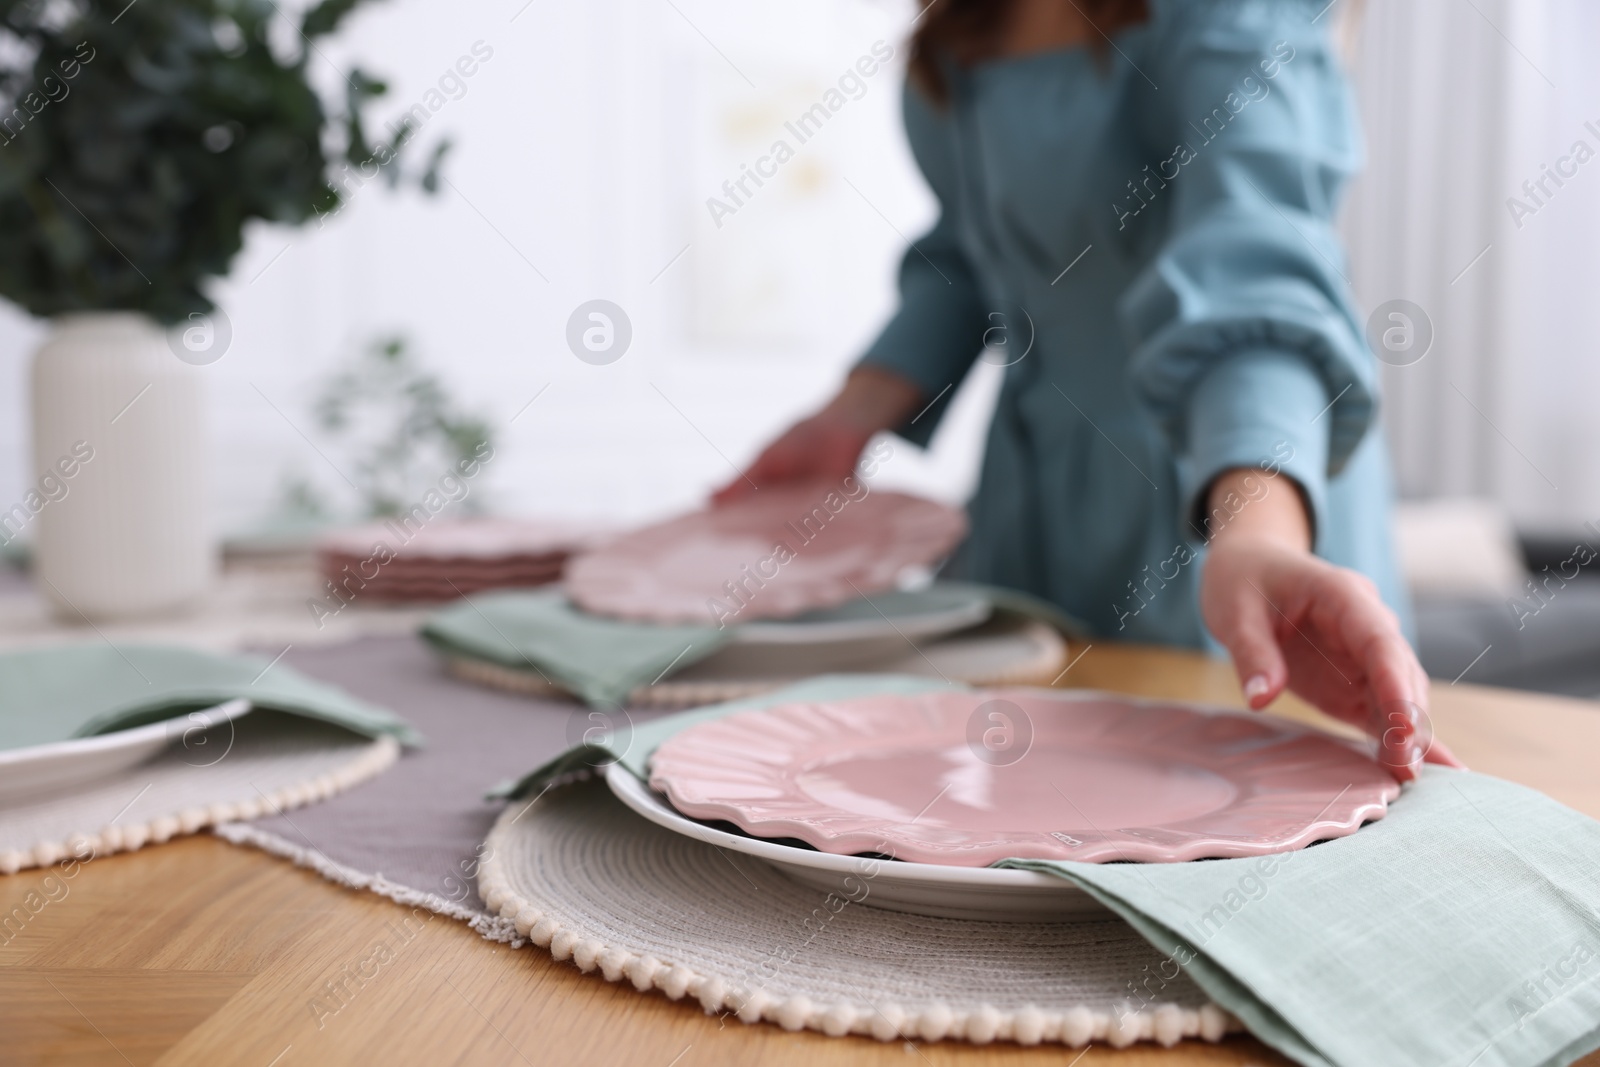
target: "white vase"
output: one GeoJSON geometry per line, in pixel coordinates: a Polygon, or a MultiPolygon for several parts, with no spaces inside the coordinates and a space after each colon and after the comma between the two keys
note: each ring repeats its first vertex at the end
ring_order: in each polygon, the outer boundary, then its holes
{"type": "Polygon", "coordinates": [[[111,619],[163,614],[188,606],[204,592],[214,573],[216,555],[207,520],[207,470],[200,368],[178,359],[157,323],[133,312],[87,312],[62,315],[35,355],[32,370],[33,464],[35,575],[38,588],[66,618],[111,619]]]}

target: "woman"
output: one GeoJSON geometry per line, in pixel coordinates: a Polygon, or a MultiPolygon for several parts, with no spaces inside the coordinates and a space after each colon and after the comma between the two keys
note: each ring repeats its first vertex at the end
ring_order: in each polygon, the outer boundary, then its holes
{"type": "MultiPolygon", "coordinates": [[[[1111,637],[1200,647],[1207,631],[1231,653],[1250,707],[1260,709],[1287,689],[1383,738],[1385,760],[1407,775],[1426,753],[1427,680],[1402,633],[1403,596],[1388,535],[1390,487],[1376,409],[1376,364],[1361,339],[1331,222],[1339,188],[1358,160],[1350,97],[1319,23],[1324,0],[930,0],[915,32],[904,116],[911,147],[942,208],[938,223],[906,253],[900,273],[901,308],[831,402],[777,439],[717,497],[728,501],[758,485],[848,474],[871,434],[888,428],[925,443],[955,387],[984,349],[1008,363],[960,564],[965,576],[1037,593],[1111,637]]],[[[1435,745],[1428,759],[1452,761],[1435,745]]]]}

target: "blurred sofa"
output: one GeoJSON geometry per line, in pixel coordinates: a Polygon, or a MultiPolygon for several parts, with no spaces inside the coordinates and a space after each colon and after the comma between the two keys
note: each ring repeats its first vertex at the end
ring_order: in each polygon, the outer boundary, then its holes
{"type": "Polygon", "coordinates": [[[1397,512],[1397,542],[1414,603],[1416,648],[1424,668],[1435,678],[1592,698],[1600,697],[1600,554],[1600,536],[1589,530],[1574,531],[1568,536],[1518,536],[1508,517],[1488,503],[1472,499],[1402,503],[1397,512]]]}

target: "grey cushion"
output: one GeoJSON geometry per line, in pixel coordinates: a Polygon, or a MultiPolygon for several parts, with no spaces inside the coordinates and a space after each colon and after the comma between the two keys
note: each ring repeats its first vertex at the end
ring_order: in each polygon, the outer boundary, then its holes
{"type": "MultiPolygon", "coordinates": [[[[1507,600],[1419,595],[1415,606],[1418,656],[1431,677],[1518,688],[1583,697],[1600,697],[1600,579],[1582,577],[1554,590],[1535,614],[1518,613],[1507,600]]],[[[1537,602],[1531,599],[1524,602],[1530,612],[1537,602]]]]}

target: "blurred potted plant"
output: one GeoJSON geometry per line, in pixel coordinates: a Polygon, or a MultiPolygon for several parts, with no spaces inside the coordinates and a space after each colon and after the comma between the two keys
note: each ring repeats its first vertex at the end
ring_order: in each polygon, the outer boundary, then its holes
{"type": "MultiPolygon", "coordinates": [[[[305,474],[286,472],[273,526],[303,530],[307,524],[322,527],[341,521],[382,519],[405,514],[438,487],[441,473],[474,470],[493,458],[495,435],[489,417],[462,406],[444,381],[427,368],[403,333],[374,337],[363,349],[337,366],[320,382],[311,412],[323,446],[336,458],[342,478],[355,493],[351,498],[335,483],[340,498],[329,500],[305,474]]],[[[447,508],[462,514],[482,514],[483,491],[462,486],[460,498],[451,494],[447,508]]]]}
{"type": "MultiPolygon", "coordinates": [[[[180,607],[203,591],[215,563],[207,515],[200,370],[226,351],[231,326],[202,290],[207,278],[226,274],[251,220],[297,224],[340,206],[339,172],[400,180],[398,154],[411,129],[402,122],[388,145],[368,141],[362,113],[386,86],[357,69],[346,75],[342,112],[330,115],[308,78],[317,39],[332,33],[361,0],[321,0],[294,20],[270,0],[0,0],[0,295],[53,323],[31,369],[35,474],[42,472],[67,490],[24,503],[35,526],[35,571],[43,591],[64,611],[88,617],[134,616],[180,607]]],[[[441,144],[420,177],[424,190],[435,189],[441,144]]]]}

